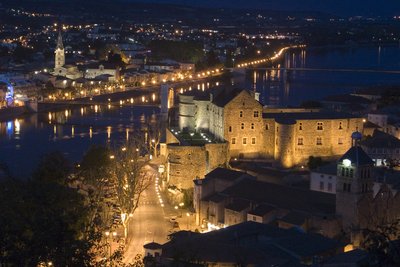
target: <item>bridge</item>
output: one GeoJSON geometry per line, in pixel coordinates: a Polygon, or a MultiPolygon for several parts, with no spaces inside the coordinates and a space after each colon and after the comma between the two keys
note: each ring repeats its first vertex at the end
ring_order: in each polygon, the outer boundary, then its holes
{"type": "Polygon", "coordinates": [[[289,72],[296,71],[306,71],[325,72],[348,72],[369,73],[377,73],[396,74],[400,74],[400,70],[391,70],[369,69],[354,69],[336,68],[338,69],[332,68],[282,68],[262,67],[255,67],[251,68],[240,68],[232,69],[232,71],[241,72],[243,72],[247,70],[272,71],[280,71],[280,70],[289,72]]]}

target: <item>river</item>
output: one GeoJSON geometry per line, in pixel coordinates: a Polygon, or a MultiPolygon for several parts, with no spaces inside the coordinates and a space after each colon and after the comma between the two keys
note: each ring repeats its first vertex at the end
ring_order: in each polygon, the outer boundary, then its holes
{"type": "MultiPolygon", "coordinates": [[[[28,177],[39,161],[41,156],[52,151],[62,151],[71,162],[78,162],[91,145],[98,144],[113,146],[122,143],[145,125],[158,119],[159,108],[158,104],[158,93],[144,96],[134,96],[138,99],[131,105],[97,105],[77,106],[56,111],[29,115],[5,122],[0,122],[0,162],[6,163],[14,176],[21,177],[28,177]],[[138,101],[147,104],[146,106],[137,105],[138,101]]],[[[239,75],[227,80],[216,78],[190,85],[175,87],[177,93],[189,90],[207,90],[214,87],[243,87],[251,90],[255,90],[261,93],[261,102],[266,105],[279,106],[295,106],[306,100],[319,100],[328,95],[348,93],[355,90],[373,86],[400,85],[400,74],[354,72],[312,71],[292,70],[289,74],[285,74],[283,70],[258,70],[248,71],[246,75],[239,75]]],[[[400,49],[395,46],[387,47],[329,48],[310,49],[289,52],[285,57],[283,65],[293,68],[331,69],[362,69],[385,70],[400,70],[400,49]]],[[[124,96],[125,103],[131,101],[124,96]]],[[[117,99],[112,100],[118,103],[117,99]]]]}

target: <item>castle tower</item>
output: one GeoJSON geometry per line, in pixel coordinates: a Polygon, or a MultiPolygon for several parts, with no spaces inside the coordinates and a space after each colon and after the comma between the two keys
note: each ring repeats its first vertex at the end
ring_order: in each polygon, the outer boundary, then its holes
{"type": "Polygon", "coordinates": [[[57,41],[57,45],[55,51],[55,70],[56,70],[64,66],[65,64],[65,53],[61,32],[60,30],[59,33],[57,41]]]}
{"type": "Polygon", "coordinates": [[[363,197],[369,196],[372,192],[373,181],[372,178],[372,170],[374,163],[358,144],[362,136],[358,131],[352,134],[353,145],[339,160],[337,164],[337,177],[336,200],[336,214],[342,218],[343,229],[347,232],[351,232],[357,229],[365,218],[361,218],[360,201],[363,197]]]}

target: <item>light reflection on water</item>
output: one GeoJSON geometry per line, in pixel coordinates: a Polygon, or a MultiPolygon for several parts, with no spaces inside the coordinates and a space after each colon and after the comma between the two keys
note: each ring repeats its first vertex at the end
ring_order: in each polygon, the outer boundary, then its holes
{"type": "MultiPolygon", "coordinates": [[[[143,128],[150,123],[156,123],[159,118],[159,107],[157,106],[159,99],[158,92],[132,98],[130,97],[115,101],[118,105],[109,104],[102,105],[78,106],[62,110],[40,113],[0,123],[0,162],[5,162],[15,176],[20,177],[29,175],[39,161],[41,156],[52,151],[61,151],[72,163],[80,160],[85,152],[91,145],[98,144],[114,146],[122,143],[138,134],[143,134],[143,128]],[[140,102],[151,105],[147,106],[135,106],[131,105],[140,102]]],[[[185,87],[180,86],[175,89],[176,93],[189,90],[189,86],[185,87]]],[[[208,89],[215,84],[209,84],[208,89]]],[[[194,85],[200,87],[202,84],[194,85]]]]}
{"type": "Polygon", "coordinates": [[[320,100],[326,96],[337,94],[351,93],[358,89],[367,88],[373,86],[399,85],[400,81],[400,74],[355,72],[342,72],[314,70],[312,71],[298,70],[294,70],[287,72],[278,69],[283,68],[333,69],[353,69],[358,70],[362,69],[377,70],[400,70],[400,48],[396,46],[374,47],[369,47],[347,48],[325,48],[305,50],[291,51],[286,54],[281,65],[276,65],[274,69],[264,70],[248,71],[245,80],[241,79],[232,79],[232,84],[254,90],[260,92],[260,101],[266,105],[277,106],[295,106],[306,100],[320,100]]]}

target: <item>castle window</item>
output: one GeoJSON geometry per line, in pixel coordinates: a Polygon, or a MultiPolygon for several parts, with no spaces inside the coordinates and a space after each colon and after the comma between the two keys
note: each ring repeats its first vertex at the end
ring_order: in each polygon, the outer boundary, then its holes
{"type": "Polygon", "coordinates": [[[321,137],[317,137],[316,141],[316,145],[322,145],[322,138],[321,137]]]}
{"type": "Polygon", "coordinates": [[[303,138],[301,137],[299,138],[298,139],[298,145],[303,145],[303,138]]]}
{"type": "Polygon", "coordinates": [[[299,123],[299,130],[302,130],[302,123],[299,123]]]}
{"type": "Polygon", "coordinates": [[[342,122],[339,122],[339,130],[342,130],[343,129],[342,124],[342,122]]]}
{"type": "Polygon", "coordinates": [[[240,111],[239,113],[239,117],[243,117],[243,111],[240,111]]]}
{"type": "Polygon", "coordinates": [[[322,122],[318,122],[317,125],[317,130],[323,130],[323,123],[322,122]]]}
{"type": "Polygon", "coordinates": [[[254,129],[254,123],[251,123],[251,129],[254,129]]]}
{"type": "Polygon", "coordinates": [[[231,144],[236,144],[236,138],[232,138],[231,140],[231,144]]]}
{"type": "Polygon", "coordinates": [[[229,132],[232,132],[232,126],[229,126],[229,132]]]}
{"type": "Polygon", "coordinates": [[[257,144],[256,143],[256,139],[257,138],[253,137],[251,142],[252,142],[253,145],[257,144]]]}
{"type": "Polygon", "coordinates": [[[243,138],[243,143],[244,145],[247,144],[247,138],[243,138]]]}
{"type": "Polygon", "coordinates": [[[267,123],[265,127],[266,130],[269,130],[269,124],[267,123]]]}
{"type": "Polygon", "coordinates": [[[343,192],[346,192],[347,190],[347,184],[345,183],[343,183],[343,192]]]}
{"type": "Polygon", "coordinates": [[[244,123],[241,123],[241,129],[244,129],[244,123]]]}
{"type": "Polygon", "coordinates": [[[342,145],[343,143],[343,138],[338,138],[338,145],[342,145]]]}
{"type": "Polygon", "coordinates": [[[353,177],[353,169],[349,169],[349,177],[353,177]]]}
{"type": "Polygon", "coordinates": [[[320,190],[324,190],[324,182],[321,181],[320,184],[320,190]]]}
{"type": "Polygon", "coordinates": [[[328,191],[331,192],[332,192],[332,183],[328,183],[328,191]]]}
{"type": "Polygon", "coordinates": [[[254,111],[254,116],[255,118],[259,117],[259,111],[254,111]]]}
{"type": "Polygon", "coordinates": [[[351,193],[351,184],[348,184],[348,189],[347,187],[349,193],[350,191],[351,193]]]}

